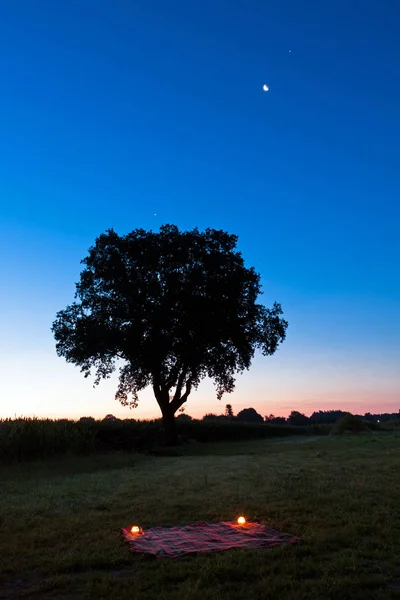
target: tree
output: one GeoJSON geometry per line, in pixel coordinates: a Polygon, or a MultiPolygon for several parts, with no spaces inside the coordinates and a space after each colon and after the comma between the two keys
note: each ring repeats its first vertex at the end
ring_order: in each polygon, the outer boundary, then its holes
{"type": "Polygon", "coordinates": [[[183,413],[181,413],[176,417],[177,421],[184,422],[188,422],[193,420],[193,419],[190,415],[183,413]]]}
{"type": "Polygon", "coordinates": [[[248,408],[241,410],[237,415],[236,419],[239,421],[251,423],[264,423],[264,420],[262,416],[253,408],[248,408]]]}
{"type": "Polygon", "coordinates": [[[228,418],[233,418],[234,416],[232,406],[231,404],[227,404],[225,408],[225,416],[228,418]]]}
{"type": "Polygon", "coordinates": [[[214,381],[218,399],[234,390],[236,373],[249,369],[256,349],[260,349],[263,355],[273,355],[285,337],[287,323],[282,317],[282,308],[277,302],[269,309],[256,302],[261,292],[260,277],[253,268],[246,268],[241,253],[236,250],[238,237],[216,229],[180,231],[175,225],[164,225],[156,232],[137,229],[121,237],[112,228],[100,235],[82,262],[85,266],[76,285],[75,301],[57,314],[52,329],[56,342],[57,354],[79,367],[86,377],[95,372],[95,386],[104,378],[109,378],[119,363],[119,384],[115,396],[124,406],[137,407],[138,393],[150,385],[161,410],[167,443],[173,444],[178,442],[174,415],[206,375],[214,381]]]}
{"type": "Polygon", "coordinates": [[[289,425],[298,426],[304,426],[308,425],[309,421],[309,418],[305,415],[304,414],[297,411],[292,411],[288,417],[288,421],[289,425]]]}
{"type": "Polygon", "coordinates": [[[111,414],[107,414],[104,418],[103,420],[115,421],[118,420],[115,416],[111,414]]]}
{"type": "Polygon", "coordinates": [[[79,422],[81,423],[88,424],[92,424],[96,422],[94,418],[90,416],[89,417],[83,416],[84,417],[80,417],[79,422]]]}
{"type": "Polygon", "coordinates": [[[276,416],[272,414],[268,415],[270,416],[265,416],[265,422],[271,424],[277,425],[281,425],[286,424],[286,418],[278,416],[276,416]]]}
{"type": "Polygon", "coordinates": [[[313,424],[332,424],[339,420],[339,419],[347,414],[340,410],[331,410],[325,411],[319,410],[318,412],[314,411],[310,417],[309,421],[313,424]]]}

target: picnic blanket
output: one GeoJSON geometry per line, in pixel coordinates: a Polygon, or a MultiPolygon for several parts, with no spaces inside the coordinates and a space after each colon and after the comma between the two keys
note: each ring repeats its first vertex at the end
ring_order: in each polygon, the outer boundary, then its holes
{"type": "Polygon", "coordinates": [[[249,522],[244,525],[239,525],[233,521],[216,523],[207,523],[203,522],[185,526],[161,527],[154,527],[138,534],[132,534],[129,527],[122,529],[123,536],[129,542],[131,550],[138,553],[152,554],[161,557],[178,557],[188,553],[200,552],[221,551],[236,548],[245,548],[256,549],[267,548],[285,543],[293,543],[299,541],[298,537],[284,533],[280,533],[264,525],[254,522],[249,522]]]}

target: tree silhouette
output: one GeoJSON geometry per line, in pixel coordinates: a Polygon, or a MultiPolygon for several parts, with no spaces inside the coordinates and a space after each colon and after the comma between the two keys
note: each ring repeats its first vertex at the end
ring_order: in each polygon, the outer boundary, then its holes
{"type": "Polygon", "coordinates": [[[188,422],[193,420],[193,419],[190,415],[183,413],[181,413],[176,417],[177,421],[184,422],[188,422]]]}
{"type": "Polygon", "coordinates": [[[272,355],[285,337],[287,323],[282,317],[281,306],[276,303],[269,309],[256,302],[261,292],[260,277],[252,268],[246,268],[241,253],[236,250],[237,236],[216,229],[181,231],[174,225],[165,225],[157,232],[137,229],[121,237],[112,228],[100,235],[82,262],[85,266],[76,285],[75,301],[57,314],[52,329],[56,342],[57,354],[79,367],[86,377],[95,372],[94,386],[114,372],[117,360],[124,361],[119,370],[119,382],[116,397],[124,406],[137,407],[139,392],[150,385],[161,410],[167,443],[173,444],[178,442],[174,415],[206,375],[214,381],[218,399],[235,388],[235,374],[249,368],[257,348],[265,355],[272,355]]]}
{"type": "Polygon", "coordinates": [[[309,418],[305,415],[297,411],[292,411],[289,416],[288,418],[288,422],[290,425],[299,426],[306,426],[309,422],[309,418]]]}
{"type": "Polygon", "coordinates": [[[286,418],[278,416],[276,416],[272,414],[268,415],[270,416],[265,416],[265,422],[270,424],[281,425],[286,423],[286,418]]]}
{"type": "Polygon", "coordinates": [[[115,421],[119,420],[115,416],[111,414],[107,414],[103,419],[103,421],[115,421]]]}
{"type": "Polygon", "coordinates": [[[237,415],[236,419],[239,421],[247,422],[252,423],[264,423],[264,420],[262,416],[253,408],[248,408],[241,410],[237,415]]]}
{"type": "Polygon", "coordinates": [[[229,418],[233,418],[234,414],[233,413],[232,405],[231,404],[227,404],[225,408],[225,416],[229,418]]]}
{"type": "Polygon", "coordinates": [[[309,422],[315,424],[332,424],[336,422],[341,418],[347,414],[346,412],[339,410],[330,410],[324,411],[320,410],[318,411],[314,411],[310,417],[309,422]]]}

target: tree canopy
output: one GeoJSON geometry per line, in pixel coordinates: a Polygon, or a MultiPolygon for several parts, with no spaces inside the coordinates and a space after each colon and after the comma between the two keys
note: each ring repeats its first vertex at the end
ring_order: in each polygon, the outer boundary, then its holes
{"type": "Polygon", "coordinates": [[[245,408],[240,411],[236,416],[236,420],[249,423],[262,423],[264,422],[264,418],[253,408],[245,408]]]}
{"type": "Polygon", "coordinates": [[[299,426],[305,426],[309,423],[309,418],[305,415],[304,414],[297,411],[293,410],[290,414],[288,418],[288,422],[290,425],[299,426]]]}
{"type": "Polygon", "coordinates": [[[206,375],[214,381],[218,398],[234,390],[236,374],[248,369],[257,348],[265,355],[272,355],[285,337],[287,322],[283,319],[280,303],[267,308],[256,301],[261,293],[260,277],[253,268],[247,268],[237,246],[237,236],[215,229],[180,231],[175,225],[165,225],[157,232],[136,229],[125,235],[118,235],[112,228],[99,236],[82,261],[84,268],[76,285],[75,301],[57,314],[52,327],[58,355],[80,367],[86,378],[94,371],[96,385],[115,371],[119,359],[119,383],[115,398],[125,405],[136,407],[139,392],[151,385],[161,410],[165,426],[170,433],[171,443],[174,437],[174,414],[186,401],[190,393],[206,375]]]}

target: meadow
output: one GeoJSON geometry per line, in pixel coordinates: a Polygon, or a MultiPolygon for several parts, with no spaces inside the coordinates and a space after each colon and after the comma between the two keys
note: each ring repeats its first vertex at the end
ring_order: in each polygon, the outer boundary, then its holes
{"type": "Polygon", "coordinates": [[[400,597],[400,435],[380,433],[336,438],[301,436],[212,444],[191,443],[164,456],[123,452],[25,462],[0,466],[0,598],[108,599],[211,600],[248,598],[279,599],[384,599],[400,597]],[[120,528],[136,523],[144,527],[233,519],[241,513],[281,531],[298,535],[302,541],[296,545],[254,551],[242,550],[186,556],[179,559],[159,559],[132,554],[120,535],[120,528]]]}

